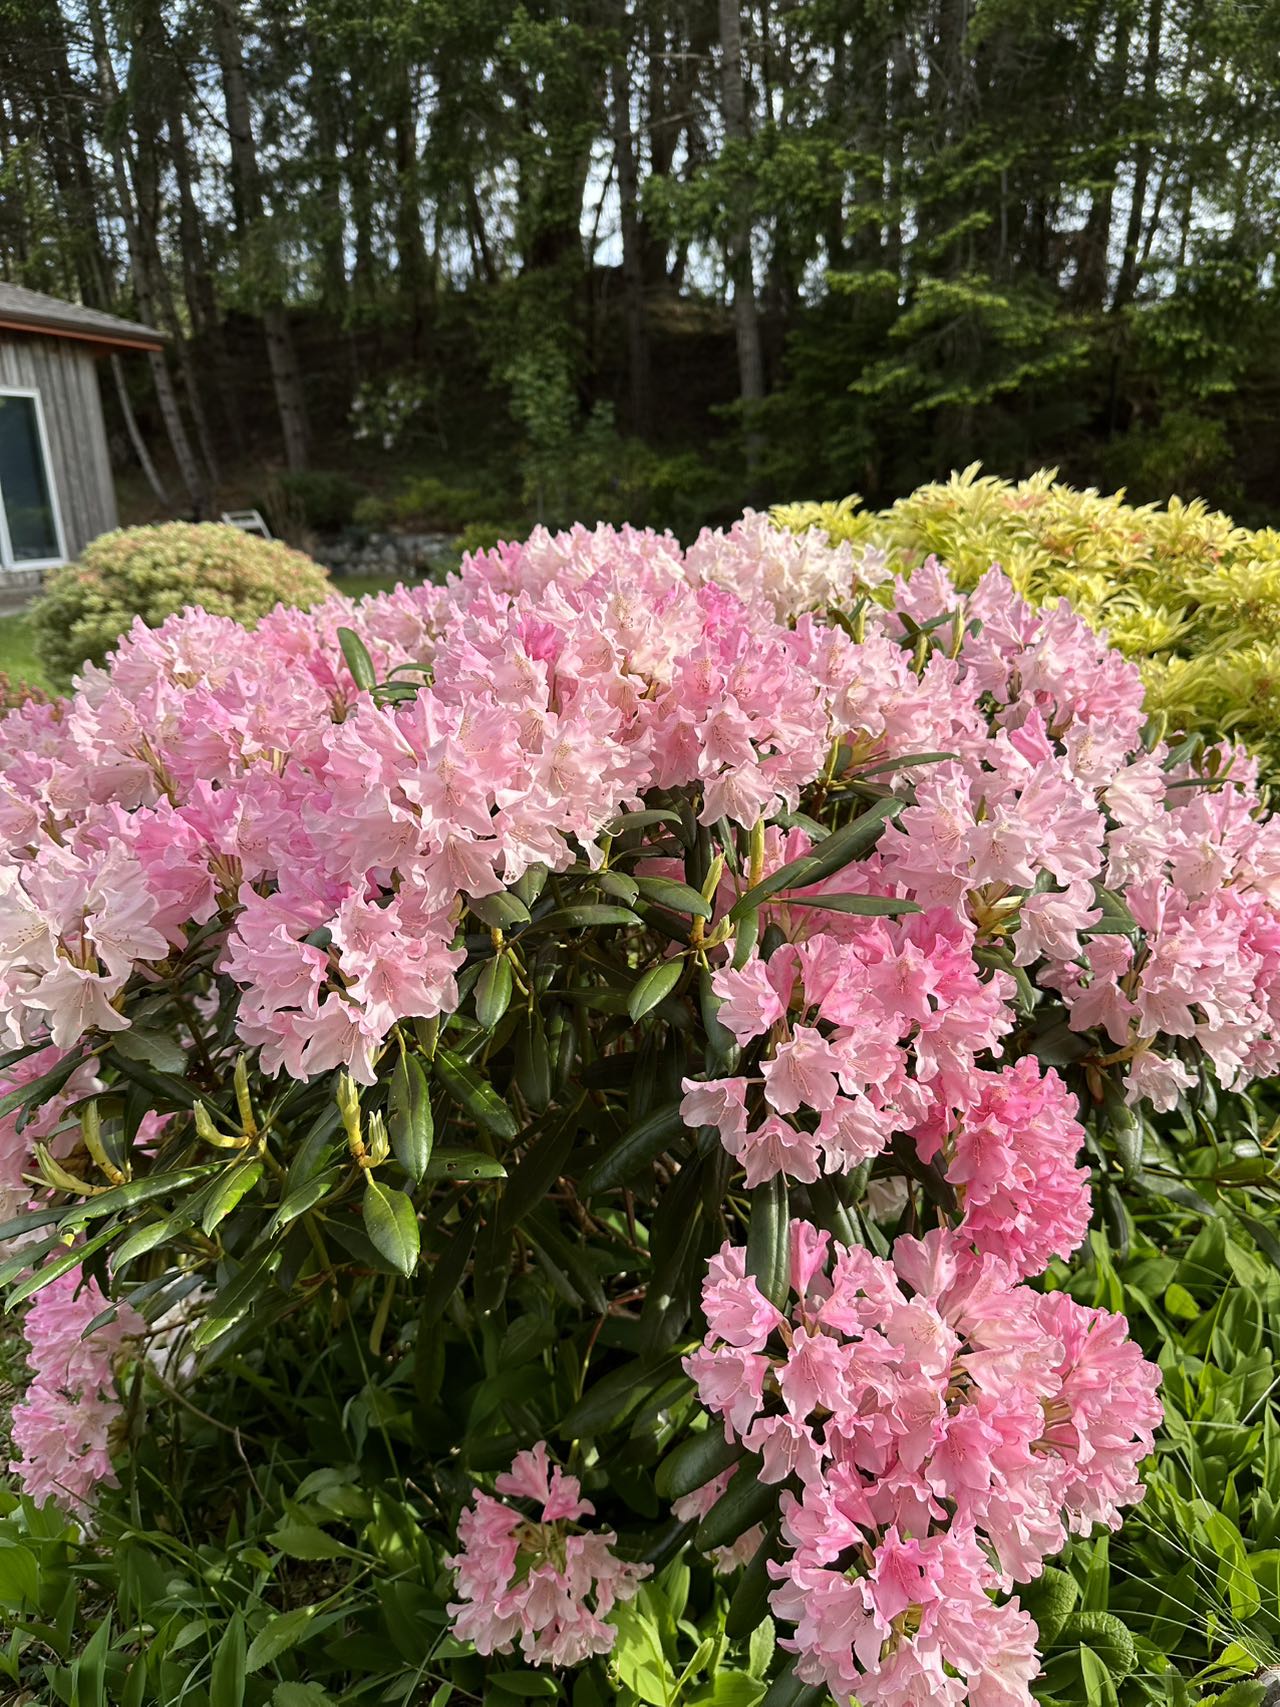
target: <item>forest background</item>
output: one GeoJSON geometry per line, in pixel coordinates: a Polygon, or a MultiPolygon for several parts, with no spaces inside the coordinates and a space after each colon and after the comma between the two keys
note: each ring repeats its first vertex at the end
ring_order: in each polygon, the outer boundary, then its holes
{"type": "Polygon", "coordinates": [[[1276,277],[1280,133],[1280,8],[1222,0],[877,0],[560,0],[0,0],[0,278],[139,317],[170,333],[169,353],[103,374],[129,520],[255,501],[317,527],[623,519],[691,529],[755,503],[855,491],[880,504],[974,459],[1009,477],[1052,463],[1072,482],[1126,487],[1137,500],[1200,495],[1251,523],[1270,520],[1280,467],[1280,297],[1276,277]],[[146,489],[125,431],[122,392],[136,412],[164,497],[146,489]]]}

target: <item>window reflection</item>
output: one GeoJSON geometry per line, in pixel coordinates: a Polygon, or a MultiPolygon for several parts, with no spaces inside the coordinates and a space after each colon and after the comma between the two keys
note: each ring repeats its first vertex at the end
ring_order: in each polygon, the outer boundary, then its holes
{"type": "Polygon", "coordinates": [[[18,565],[58,559],[60,553],[50,478],[45,464],[35,398],[0,393],[0,498],[7,526],[11,564],[18,565]]]}

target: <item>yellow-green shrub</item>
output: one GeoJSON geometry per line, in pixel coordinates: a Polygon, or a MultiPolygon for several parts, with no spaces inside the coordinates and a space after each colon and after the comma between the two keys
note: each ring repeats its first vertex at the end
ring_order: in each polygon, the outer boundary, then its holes
{"type": "Polygon", "coordinates": [[[282,602],[306,607],[323,599],[333,590],[326,571],[303,554],[277,541],[267,541],[230,525],[175,523],[115,530],[91,542],[76,563],[53,572],[30,613],[37,654],[52,677],[65,683],[85,661],[100,662],[137,617],[153,628],[186,606],[200,606],[211,613],[251,623],[282,602]]]}
{"type": "Polygon", "coordinates": [[[1062,596],[1143,668],[1150,708],[1167,714],[1171,728],[1235,734],[1259,752],[1268,771],[1280,777],[1280,531],[1243,529],[1201,501],[1132,507],[1120,494],[1108,496],[1064,486],[1050,469],[1017,484],[979,474],[976,465],[942,483],[922,487],[882,512],[865,512],[856,497],[833,503],[800,503],[776,507],[774,520],[794,530],[821,526],[833,540],[861,543],[887,551],[892,565],[908,572],[932,553],[948,565],[958,584],[967,589],[996,562],[1024,595],[1038,604],[1062,596]]]}

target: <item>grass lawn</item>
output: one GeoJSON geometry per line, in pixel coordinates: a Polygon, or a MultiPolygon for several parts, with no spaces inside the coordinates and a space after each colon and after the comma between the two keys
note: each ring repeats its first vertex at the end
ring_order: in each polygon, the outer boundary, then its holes
{"type": "MultiPolygon", "coordinates": [[[[0,669],[14,682],[23,681],[50,691],[51,685],[36,656],[28,613],[22,612],[0,618],[0,669]]],[[[362,576],[358,577],[333,577],[336,589],[354,598],[393,589],[404,578],[393,576],[362,576]]]]}
{"type": "Polygon", "coordinates": [[[6,673],[13,682],[23,681],[48,690],[50,684],[35,654],[33,639],[28,615],[24,612],[0,618],[0,670],[6,673]]]}

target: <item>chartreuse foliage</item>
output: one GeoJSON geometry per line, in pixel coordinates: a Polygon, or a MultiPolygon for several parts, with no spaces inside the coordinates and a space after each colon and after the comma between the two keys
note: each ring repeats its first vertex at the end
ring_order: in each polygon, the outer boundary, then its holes
{"type": "Polygon", "coordinates": [[[774,509],[776,520],[788,528],[821,527],[833,539],[884,550],[894,568],[908,571],[934,553],[969,587],[994,563],[1036,604],[1062,598],[1142,667],[1149,710],[1167,716],[1170,727],[1239,737],[1262,756],[1270,773],[1280,764],[1280,532],[1239,527],[1203,502],[1131,505],[1122,496],[1071,489],[1047,469],[1017,484],[980,473],[976,465],[942,483],[923,486],[881,512],[864,511],[855,497],[832,503],[792,503],[774,509]]]}
{"type": "MultiPolygon", "coordinates": [[[[1277,1183],[1264,1094],[1249,1079],[1275,1070],[1275,827],[1260,815],[1247,769],[1143,725],[1139,684],[1081,623],[1019,605],[1005,585],[920,591],[900,618],[838,603],[816,623],[785,598],[822,580],[822,562],[798,541],[746,525],[685,555],[643,536],[543,538],[465,566],[460,581],[354,605],[276,613],[249,633],[196,614],[129,639],[113,667],[60,718],[36,706],[4,725],[11,880],[3,894],[5,1013],[34,1036],[8,1055],[0,1115],[9,1220],[0,1271],[32,1367],[13,1369],[19,1483],[0,1514],[1,1669],[16,1693],[70,1707],[818,1707],[826,1685],[792,1671],[798,1633],[807,1668],[828,1667],[774,1575],[796,1578],[786,1498],[835,1481],[830,1424],[874,1415],[882,1441],[910,1432],[891,1406],[909,1397],[945,1432],[1002,1388],[1006,1462],[1039,1525],[1020,1575],[1039,1627],[1041,1701],[1256,1707],[1277,1646],[1277,1183]],[[563,1569],[570,1543],[600,1535],[644,1576],[583,1664],[536,1666],[455,1634],[459,1522],[543,1441],[596,1509],[553,1535],[563,1569]],[[858,1336],[877,1376],[864,1398],[848,1383],[806,1403],[806,1339],[831,1351],[858,1336]],[[714,1414],[735,1403],[706,1360],[742,1338],[758,1437],[728,1442],[714,1414]],[[1147,1473],[1149,1501],[1113,1536],[1149,1442],[1150,1377],[1115,1314],[1164,1373],[1168,1420],[1147,1473]],[[825,1300],[792,1265],[831,1247],[848,1283],[824,1326],[825,1300]],[[816,1460],[775,1476],[784,1409],[816,1460]],[[1043,1331],[1048,1320],[1099,1335],[1094,1360],[1043,1331]],[[109,754],[129,808],[94,793],[109,754]],[[812,1301],[807,1325],[778,1315],[793,1291],[812,1301]],[[885,1305],[891,1260],[913,1296],[885,1305]],[[1123,823],[1099,810],[1104,785],[1125,799],[1123,823]]],[[[813,1569],[824,1592],[879,1593],[879,1564],[895,1556],[917,1594],[858,1653],[865,1698],[898,1656],[955,1697],[965,1688],[955,1630],[937,1635],[949,1597],[1000,1637],[967,1666],[1040,1665],[1024,1614],[995,1580],[993,1521],[938,1439],[911,1462],[868,1456],[865,1541],[813,1569]],[[893,1555],[895,1474],[912,1542],[955,1544],[969,1581],[913,1579],[910,1547],[893,1555]],[[909,1504],[936,1477],[937,1513],[909,1504]]],[[[521,1506],[520,1537],[493,1591],[528,1588],[546,1528],[521,1506]]]]}

